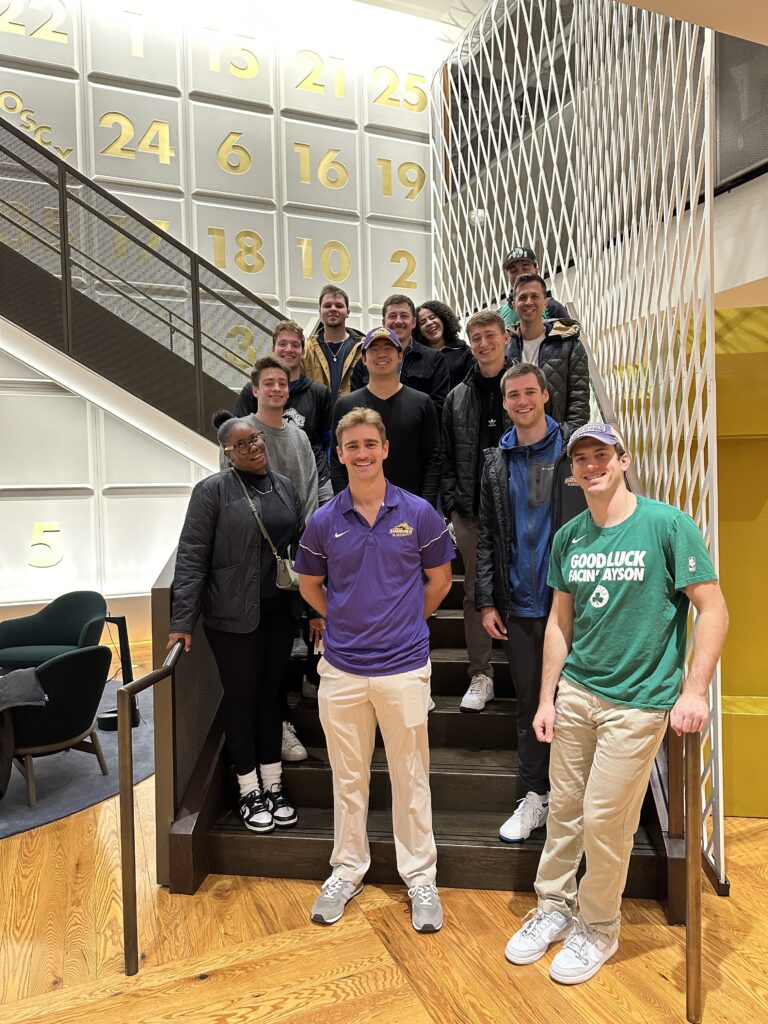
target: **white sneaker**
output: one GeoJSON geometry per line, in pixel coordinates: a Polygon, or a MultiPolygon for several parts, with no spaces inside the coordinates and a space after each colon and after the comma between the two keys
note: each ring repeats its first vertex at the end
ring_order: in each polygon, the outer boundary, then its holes
{"type": "Polygon", "coordinates": [[[289,722],[284,721],[282,725],[281,757],[282,761],[295,762],[307,759],[308,755],[307,751],[297,736],[293,725],[289,722]]]}
{"type": "Polygon", "coordinates": [[[551,944],[564,938],[573,926],[573,920],[556,911],[546,913],[534,907],[524,919],[521,927],[510,939],[505,948],[505,956],[508,961],[520,965],[530,964],[540,959],[545,953],[551,944]]]}
{"type": "Polygon", "coordinates": [[[513,815],[504,822],[499,831],[499,837],[503,842],[512,843],[518,843],[527,840],[533,830],[542,826],[546,822],[549,808],[549,794],[542,796],[530,790],[522,800],[520,800],[513,815]]]}
{"type": "Polygon", "coordinates": [[[608,936],[594,929],[589,929],[579,920],[564,946],[555,956],[550,967],[550,978],[563,984],[577,984],[588,980],[594,976],[608,959],[616,953],[618,948],[618,938],[612,939],[608,936]]]}
{"type": "Polygon", "coordinates": [[[481,712],[487,703],[494,700],[494,687],[493,680],[485,674],[480,673],[473,676],[468,689],[462,699],[460,706],[460,711],[471,712],[481,712]]]}
{"type": "Polygon", "coordinates": [[[303,676],[301,691],[303,697],[316,700],[318,695],[318,686],[310,681],[307,676],[303,676]]]}

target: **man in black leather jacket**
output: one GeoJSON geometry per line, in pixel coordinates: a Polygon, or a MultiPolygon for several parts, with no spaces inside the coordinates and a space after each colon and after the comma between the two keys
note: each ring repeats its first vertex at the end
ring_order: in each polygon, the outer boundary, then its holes
{"type": "MultiPolygon", "coordinates": [[[[400,339],[404,355],[399,379],[403,385],[426,394],[433,400],[439,419],[449,388],[449,376],[447,364],[439,352],[417,342],[412,337],[416,324],[416,311],[412,299],[406,295],[392,294],[385,300],[382,312],[383,324],[400,339]]],[[[351,391],[359,390],[368,383],[368,371],[361,359],[352,372],[351,391]]]]}
{"type": "Polygon", "coordinates": [[[549,397],[545,412],[571,432],[589,420],[589,372],[586,352],[579,339],[580,325],[574,320],[544,320],[547,301],[545,281],[537,274],[524,274],[517,278],[514,287],[515,306],[520,318],[519,323],[511,329],[506,352],[510,362],[527,362],[539,366],[546,377],[549,397]]]}

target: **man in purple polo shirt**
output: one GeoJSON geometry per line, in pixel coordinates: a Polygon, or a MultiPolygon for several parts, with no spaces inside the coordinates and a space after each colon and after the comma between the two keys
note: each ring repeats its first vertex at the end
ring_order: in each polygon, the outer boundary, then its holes
{"type": "Polygon", "coordinates": [[[371,860],[366,830],[371,762],[377,722],[384,740],[392,787],[393,827],[398,870],[408,888],[414,929],[431,933],[442,927],[443,913],[436,885],[436,848],[432,829],[427,722],[431,672],[427,621],[450,589],[453,548],[445,522],[426,501],[387,482],[382,471],[388,448],[384,425],[377,411],[356,407],[335,426],[339,458],[348,473],[349,485],[309,519],[295,559],[303,598],[326,619],[318,701],[333,776],[335,831],[330,874],[313,906],[310,918],[323,925],[339,921],[349,900],[359,893],[371,860]]]}

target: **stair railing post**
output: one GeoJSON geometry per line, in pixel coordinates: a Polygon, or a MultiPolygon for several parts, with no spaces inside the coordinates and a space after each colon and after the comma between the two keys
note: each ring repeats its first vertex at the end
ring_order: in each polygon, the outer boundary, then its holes
{"type": "Polygon", "coordinates": [[[702,806],[700,757],[701,753],[701,739],[699,733],[685,734],[685,824],[686,846],[686,1017],[691,1024],[699,1024],[702,1020],[702,934],[701,849],[702,833],[701,810],[702,806]]]}
{"type": "Polygon", "coordinates": [[[195,363],[195,380],[197,429],[200,434],[204,435],[208,434],[208,426],[205,422],[203,387],[203,380],[201,319],[199,273],[199,264],[196,254],[191,254],[192,317],[194,357],[195,363]]]}
{"type": "Polygon", "coordinates": [[[62,291],[62,314],[65,351],[68,355],[72,353],[72,306],[71,283],[71,257],[69,241],[66,169],[62,160],[58,166],[59,243],[60,247],[62,291]]]}

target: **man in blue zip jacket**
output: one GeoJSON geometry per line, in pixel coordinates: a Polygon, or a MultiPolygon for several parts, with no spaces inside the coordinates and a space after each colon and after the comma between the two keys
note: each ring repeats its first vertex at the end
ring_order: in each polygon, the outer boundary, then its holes
{"type": "Polygon", "coordinates": [[[547,578],[552,538],[558,528],[586,507],[583,493],[571,476],[563,430],[544,410],[549,397],[543,372],[532,363],[518,363],[510,367],[501,379],[502,403],[513,425],[501,438],[498,447],[485,450],[480,496],[475,602],[485,630],[493,639],[503,640],[517,696],[517,724],[519,765],[516,810],[500,829],[500,840],[520,843],[547,820],[549,792],[549,744],[538,742],[532,724],[539,702],[544,632],[552,598],[547,578]]]}

